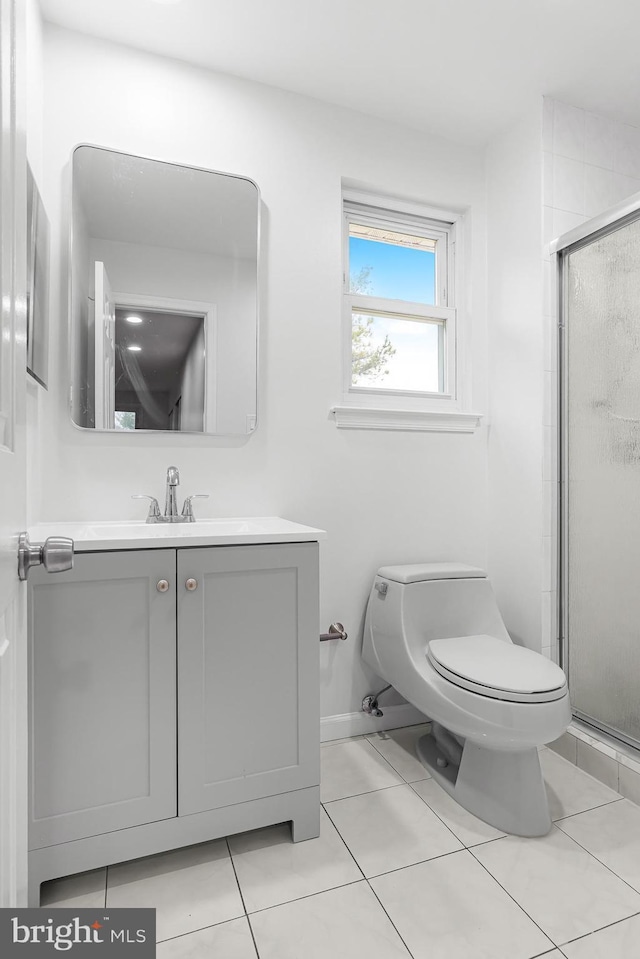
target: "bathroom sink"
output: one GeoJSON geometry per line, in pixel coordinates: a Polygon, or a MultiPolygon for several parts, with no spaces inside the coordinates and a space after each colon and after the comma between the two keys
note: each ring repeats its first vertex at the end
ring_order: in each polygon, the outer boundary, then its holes
{"type": "Polygon", "coordinates": [[[32,542],[40,542],[53,535],[67,536],[73,538],[76,552],[81,551],[194,546],[229,545],[317,541],[326,537],[324,531],[300,524],[278,517],[236,517],[238,518],[200,519],[193,523],[163,524],[146,524],[144,520],[119,522],[115,521],[78,523],[63,521],[38,525],[30,528],[29,535],[32,542]]]}

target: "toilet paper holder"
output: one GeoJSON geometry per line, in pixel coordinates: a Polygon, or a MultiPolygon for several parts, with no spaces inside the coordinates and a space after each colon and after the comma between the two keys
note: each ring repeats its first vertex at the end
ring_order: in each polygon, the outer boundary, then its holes
{"type": "Polygon", "coordinates": [[[328,631],[320,634],[320,642],[340,639],[341,640],[347,640],[348,635],[342,623],[337,622],[331,624],[328,631]]]}

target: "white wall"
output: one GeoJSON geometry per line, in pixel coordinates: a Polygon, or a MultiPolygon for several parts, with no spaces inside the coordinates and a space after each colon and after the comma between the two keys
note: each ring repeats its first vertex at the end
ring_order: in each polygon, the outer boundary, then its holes
{"type": "Polygon", "coordinates": [[[362,697],[376,682],[361,664],[359,645],[364,609],[372,576],[380,564],[443,559],[486,564],[486,430],[471,435],[336,430],[328,411],[340,398],[341,247],[340,218],[341,180],[445,208],[468,210],[466,244],[469,289],[465,294],[473,359],[472,409],[487,408],[484,159],[477,151],[276,89],[210,73],[47,26],[45,34],[45,203],[52,221],[52,373],[50,394],[41,393],[32,420],[47,467],[36,492],[35,520],[137,517],[141,508],[128,497],[138,490],[162,496],[166,466],[174,462],[181,470],[184,491],[210,492],[211,498],[197,509],[201,515],[276,514],[327,529],[329,539],[321,546],[321,628],[340,618],[351,634],[348,642],[321,647],[322,711],[324,716],[358,710],[362,697]],[[68,163],[73,147],[81,141],[250,176],[262,191],[261,364],[258,430],[245,441],[169,435],[134,437],[80,433],[71,426],[67,409],[66,244],[70,204],[68,163]]]}
{"type": "Polygon", "coordinates": [[[550,241],[640,189],[640,130],[545,97],[539,112],[525,116],[488,146],[487,161],[490,426],[488,447],[489,569],[507,626],[514,638],[557,661],[557,342],[548,245],[550,241]]]}
{"type": "Polygon", "coordinates": [[[543,575],[542,525],[543,507],[543,328],[540,313],[543,291],[543,270],[541,253],[542,215],[540,200],[542,193],[542,103],[539,111],[526,115],[491,143],[487,151],[488,273],[490,416],[488,459],[489,570],[507,628],[514,639],[532,649],[541,650],[541,595],[543,575]]]}
{"type": "Polygon", "coordinates": [[[544,421],[545,447],[543,545],[544,561],[542,643],[549,656],[557,661],[557,488],[557,319],[552,298],[551,265],[549,255],[549,242],[640,190],[640,129],[550,98],[545,98],[543,117],[543,255],[545,275],[545,289],[543,301],[543,327],[545,334],[544,367],[544,421]]]}

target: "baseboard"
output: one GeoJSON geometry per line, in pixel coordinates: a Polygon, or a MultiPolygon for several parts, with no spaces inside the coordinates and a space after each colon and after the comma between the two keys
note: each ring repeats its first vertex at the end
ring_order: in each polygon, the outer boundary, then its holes
{"type": "Polygon", "coordinates": [[[361,711],[324,717],[321,720],[321,742],[326,742],[374,732],[427,722],[427,718],[418,710],[410,704],[387,706],[382,705],[383,717],[375,717],[361,711]]]}

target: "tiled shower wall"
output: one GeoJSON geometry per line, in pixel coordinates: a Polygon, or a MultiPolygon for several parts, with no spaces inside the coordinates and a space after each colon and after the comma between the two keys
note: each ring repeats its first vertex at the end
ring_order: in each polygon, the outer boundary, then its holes
{"type": "MultiPolygon", "coordinates": [[[[545,97],[543,111],[543,265],[545,278],[543,316],[545,334],[544,445],[543,481],[545,512],[543,540],[544,574],[542,602],[542,652],[558,662],[557,625],[557,443],[558,437],[557,320],[552,295],[552,283],[549,244],[552,240],[640,190],[640,129],[583,110],[545,97]]],[[[572,724],[566,734],[552,746],[569,760],[629,798],[640,803],[640,763],[634,754],[612,740],[594,737],[583,728],[572,724]]]]}
{"type": "Polygon", "coordinates": [[[543,654],[558,662],[557,630],[557,444],[558,440],[557,379],[557,323],[552,296],[552,284],[549,242],[640,190],[640,129],[586,111],[546,97],[543,107],[543,244],[544,294],[543,317],[545,335],[544,390],[544,447],[543,480],[544,499],[542,626],[541,646],[543,654]]]}

